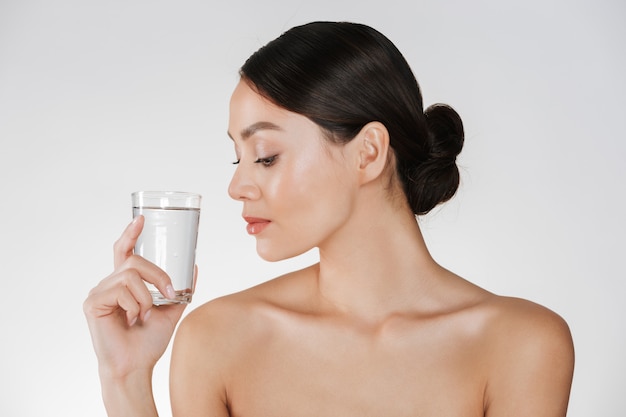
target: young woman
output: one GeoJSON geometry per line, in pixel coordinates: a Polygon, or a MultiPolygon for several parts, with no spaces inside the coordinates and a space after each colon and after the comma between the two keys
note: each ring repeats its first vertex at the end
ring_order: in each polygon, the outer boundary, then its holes
{"type": "MultiPolygon", "coordinates": [[[[567,325],[557,314],[529,301],[498,296],[474,285],[437,264],[429,254],[415,218],[454,196],[460,177],[454,160],[463,146],[463,126],[457,113],[446,105],[434,105],[424,112],[419,87],[404,57],[386,37],[368,26],[350,23],[318,22],[293,28],[252,55],[241,69],[241,79],[231,98],[229,132],[235,148],[237,167],[228,190],[231,197],[241,202],[248,233],[256,238],[258,254],[270,262],[295,256],[319,247],[319,263],[246,290],[205,303],[189,314],[180,325],[176,335],[171,362],[171,400],[174,416],[292,416],[519,416],[548,417],[565,416],[573,370],[573,345],[567,325]]],[[[110,416],[157,416],[151,390],[151,370],[165,350],[183,311],[183,306],[153,307],[143,280],[153,283],[166,295],[171,289],[166,273],[131,252],[144,221],[140,217],[123,232],[114,249],[115,271],[92,290],[84,305],[99,363],[104,401],[110,416]]]]}

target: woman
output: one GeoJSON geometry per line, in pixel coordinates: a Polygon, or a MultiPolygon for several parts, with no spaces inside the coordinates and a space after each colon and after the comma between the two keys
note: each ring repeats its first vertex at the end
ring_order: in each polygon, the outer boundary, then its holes
{"type": "MultiPolygon", "coordinates": [[[[248,233],[256,238],[258,254],[269,262],[288,258],[319,247],[319,263],[232,295],[213,300],[191,312],[180,325],[174,343],[171,364],[171,400],[174,416],[551,416],[565,416],[575,359],[568,325],[555,313],[528,301],[498,296],[475,286],[437,264],[429,254],[415,218],[454,196],[460,177],[454,160],[463,146],[463,127],[457,112],[442,104],[423,110],[420,89],[406,61],[392,43],[376,30],[360,24],[318,22],[293,28],[252,55],[244,65],[230,104],[229,134],[235,146],[237,167],[228,190],[231,197],[242,202],[248,233]]],[[[144,221],[140,217],[126,229],[114,247],[115,271],[90,292],[84,306],[98,359],[105,404],[110,415],[156,416],[151,390],[151,371],[170,340],[184,307],[176,306],[153,308],[143,281],[154,283],[166,296],[171,289],[166,273],[131,252],[144,221]]]]}

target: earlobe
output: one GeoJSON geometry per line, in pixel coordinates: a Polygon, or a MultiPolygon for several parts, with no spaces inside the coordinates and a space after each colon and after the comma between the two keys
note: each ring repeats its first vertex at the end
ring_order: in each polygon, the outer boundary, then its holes
{"type": "Polygon", "coordinates": [[[379,122],[370,122],[362,128],[358,136],[359,140],[359,151],[360,163],[359,167],[361,174],[362,184],[371,181],[379,177],[385,169],[389,150],[389,135],[385,126],[379,122]]]}

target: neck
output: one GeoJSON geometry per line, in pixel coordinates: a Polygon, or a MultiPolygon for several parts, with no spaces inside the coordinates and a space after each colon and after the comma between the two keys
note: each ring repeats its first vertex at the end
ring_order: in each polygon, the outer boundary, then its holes
{"type": "Polygon", "coordinates": [[[433,282],[434,271],[441,270],[429,253],[414,215],[405,207],[397,207],[388,203],[376,208],[366,205],[368,211],[356,212],[348,224],[329,241],[320,246],[320,265],[318,283],[320,298],[331,307],[343,313],[359,316],[368,321],[379,321],[385,317],[405,311],[414,311],[415,305],[433,282]]]}

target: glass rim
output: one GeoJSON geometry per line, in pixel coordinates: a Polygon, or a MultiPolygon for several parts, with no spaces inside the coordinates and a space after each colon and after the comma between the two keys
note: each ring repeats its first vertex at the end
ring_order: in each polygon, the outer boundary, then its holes
{"type": "Polygon", "coordinates": [[[199,209],[201,204],[202,197],[199,193],[182,191],[136,191],[131,193],[131,196],[133,207],[137,207],[190,208],[194,208],[199,209]]]}

